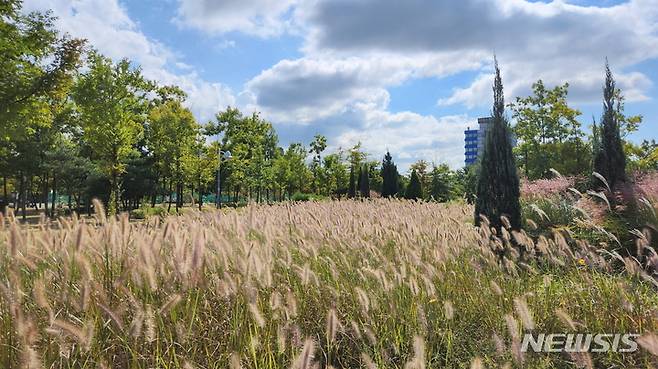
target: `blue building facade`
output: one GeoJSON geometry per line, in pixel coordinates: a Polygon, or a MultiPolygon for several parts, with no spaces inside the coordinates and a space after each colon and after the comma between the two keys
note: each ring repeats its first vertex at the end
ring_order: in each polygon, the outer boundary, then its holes
{"type": "Polygon", "coordinates": [[[470,129],[470,127],[464,131],[465,137],[465,164],[466,166],[474,164],[477,160],[478,156],[482,154],[486,137],[486,135],[492,119],[491,117],[485,117],[483,118],[478,118],[478,129],[470,129]]]}
{"type": "Polygon", "coordinates": [[[478,129],[470,129],[470,127],[464,131],[465,137],[465,165],[469,165],[473,164],[477,160],[478,150],[478,129]]]}

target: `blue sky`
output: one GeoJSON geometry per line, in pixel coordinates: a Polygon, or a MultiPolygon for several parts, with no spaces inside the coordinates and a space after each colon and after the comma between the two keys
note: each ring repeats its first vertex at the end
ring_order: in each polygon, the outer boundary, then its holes
{"type": "Polygon", "coordinates": [[[164,84],[178,84],[190,95],[187,103],[201,122],[206,122],[227,105],[237,106],[247,114],[257,110],[276,125],[282,145],[297,141],[308,143],[317,132],[327,136],[331,151],[361,142],[373,159],[379,159],[389,148],[402,169],[418,159],[447,163],[456,168],[463,164],[463,130],[490,111],[492,57],[495,52],[500,62],[508,101],[529,93],[532,82],[540,78],[549,86],[570,81],[570,103],[582,111],[581,122],[589,126],[592,116],[600,117],[604,59],[608,56],[619,85],[627,97],[627,113],[642,114],[646,121],[632,140],[657,138],[658,58],[658,0],[552,1],[498,0],[350,0],[25,0],[25,11],[52,9],[60,28],[75,36],[87,38],[94,47],[116,60],[126,56],[142,67],[145,75],[164,84]]]}

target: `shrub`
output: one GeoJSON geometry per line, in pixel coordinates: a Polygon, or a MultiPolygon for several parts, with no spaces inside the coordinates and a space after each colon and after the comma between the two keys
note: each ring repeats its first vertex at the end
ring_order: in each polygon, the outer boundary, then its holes
{"type": "Polygon", "coordinates": [[[567,193],[568,189],[575,186],[574,185],[576,181],[574,177],[558,177],[550,179],[542,179],[533,181],[523,180],[521,183],[521,195],[524,199],[535,198],[543,198],[567,193]]]}
{"type": "Polygon", "coordinates": [[[299,202],[303,202],[312,200],[312,195],[307,193],[295,192],[291,198],[292,201],[299,202]]]}
{"type": "Polygon", "coordinates": [[[146,210],[143,208],[138,208],[140,209],[135,209],[130,212],[130,216],[131,218],[141,220],[146,219],[146,210]]]}
{"type": "MultiPolygon", "coordinates": [[[[169,214],[166,207],[159,206],[153,207],[149,207],[145,206],[137,209],[135,209],[130,212],[130,216],[132,219],[141,220],[147,219],[151,217],[155,216],[163,218],[169,214]]],[[[171,214],[175,214],[175,210],[172,206],[171,214]]]]}
{"type": "Polygon", "coordinates": [[[583,212],[573,205],[573,200],[569,198],[561,196],[555,197],[540,198],[530,201],[524,200],[522,203],[522,211],[523,217],[526,221],[526,229],[527,227],[527,220],[531,220],[537,225],[540,232],[548,231],[552,229],[566,226],[575,225],[577,220],[582,220],[588,217],[583,212]]]}

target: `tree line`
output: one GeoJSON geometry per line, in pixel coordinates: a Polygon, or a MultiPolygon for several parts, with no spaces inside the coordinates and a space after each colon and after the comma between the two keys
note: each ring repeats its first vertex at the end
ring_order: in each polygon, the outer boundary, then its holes
{"type": "MultiPolygon", "coordinates": [[[[328,139],[318,134],[310,144],[294,143],[282,148],[272,124],[256,113],[247,116],[232,106],[218,113],[214,121],[202,125],[185,105],[186,95],[178,86],[163,86],[144,77],[140,69],[126,59],[115,62],[92,48],[85,40],[71,38],[58,32],[50,15],[41,13],[22,14],[20,0],[13,0],[0,7],[1,21],[0,61],[3,70],[0,94],[0,141],[0,170],[3,182],[3,205],[11,203],[25,215],[27,207],[43,207],[46,214],[55,217],[63,197],[69,210],[91,210],[92,198],[99,198],[105,203],[110,214],[147,205],[153,206],[164,201],[178,210],[185,202],[195,202],[200,208],[208,194],[213,196],[218,173],[222,178],[219,196],[225,201],[277,201],[293,198],[296,193],[326,196],[370,197],[371,191],[387,196],[448,199],[459,194],[446,185],[421,189],[417,176],[411,175],[411,190],[405,191],[407,179],[400,175],[389,152],[381,163],[371,160],[359,145],[325,154],[328,139]],[[232,158],[219,165],[219,150],[232,152],[232,158]]],[[[455,174],[445,166],[437,166],[430,176],[436,181],[452,181],[455,174]]],[[[427,162],[416,164],[421,180],[426,181],[427,162]]]]}
{"type": "MultiPolygon", "coordinates": [[[[201,207],[217,195],[224,201],[277,201],[315,196],[365,198],[376,196],[445,201],[462,198],[472,201],[477,198],[479,171],[484,163],[453,171],[446,165],[421,160],[411,165],[409,176],[401,175],[388,151],[381,161],[372,159],[359,144],[327,153],[327,138],[318,134],[308,145],[298,142],[282,147],[272,124],[257,113],[246,115],[232,107],[218,113],[212,122],[199,122],[185,105],[186,95],[178,86],[163,86],[144,77],[140,69],[126,59],[116,62],[102,55],[83,40],[61,34],[54,26],[54,18],[46,13],[21,13],[21,0],[9,0],[0,6],[0,120],[0,171],[3,183],[1,204],[11,203],[25,215],[27,207],[42,208],[47,215],[56,216],[64,198],[67,210],[91,211],[92,198],[102,199],[110,213],[163,203],[178,210],[187,202],[201,207]],[[219,165],[220,151],[231,151],[232,157],[219,165]],[[219,194],[215,188],[218,174],[222,178],[219,194]]],[[[587,138],[578,119],[581,113],[567,105],[568,84],[550,89],[539,80],[533,87],[533,95],[508,104],[517,123],[511,129],[519,142],[512,152],[520,173],[530,179],[547,177],[553,168],[564,174],[586,174],[600,157],[599,147],[613,135],[603,122],[592,126],[592,134],[587,138]]],[[[619,122],[620,142],[630,167],[655,168],[658,158],[655,141],[634,145],[623,138],[638,129],[642,116],[624,116],[624,97],[618,89],[612,85],[609,99],[611,119],[619,122]]],[[[506,107],[496,105],[494,115],[506,107]]]]}

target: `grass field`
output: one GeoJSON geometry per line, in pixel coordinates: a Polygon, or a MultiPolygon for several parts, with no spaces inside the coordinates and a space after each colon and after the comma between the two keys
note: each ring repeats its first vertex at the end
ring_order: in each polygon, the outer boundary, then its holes
{"type": "Polygon", "coordinates": [[[600,368],[646,368],[657,364],[658,301],[657,288],[627,261],[626,269],[614,267],[616,258],[587,244],[559,236],[534,242],[524,234],[501,234],[499,238],[473,227],[471,206],[379,200],[319,202],[248,207],[223,213],[209,212],[131,223],[124,217],[111,221],[98,214],[92,225],[73,220],[61,220],[59,226],[24,229],[10,219],[3,219],[0,236],[0,368],[327,368],[471,368],[494,367],[569,368],[575,365],[600,368]],[[641,333],[640,350],[634,353],[546,354],[520,352],[520,342],[523,332],[641,333]],[[522,257],[508,246],[510,237],[526,247],[522,257]]]}

